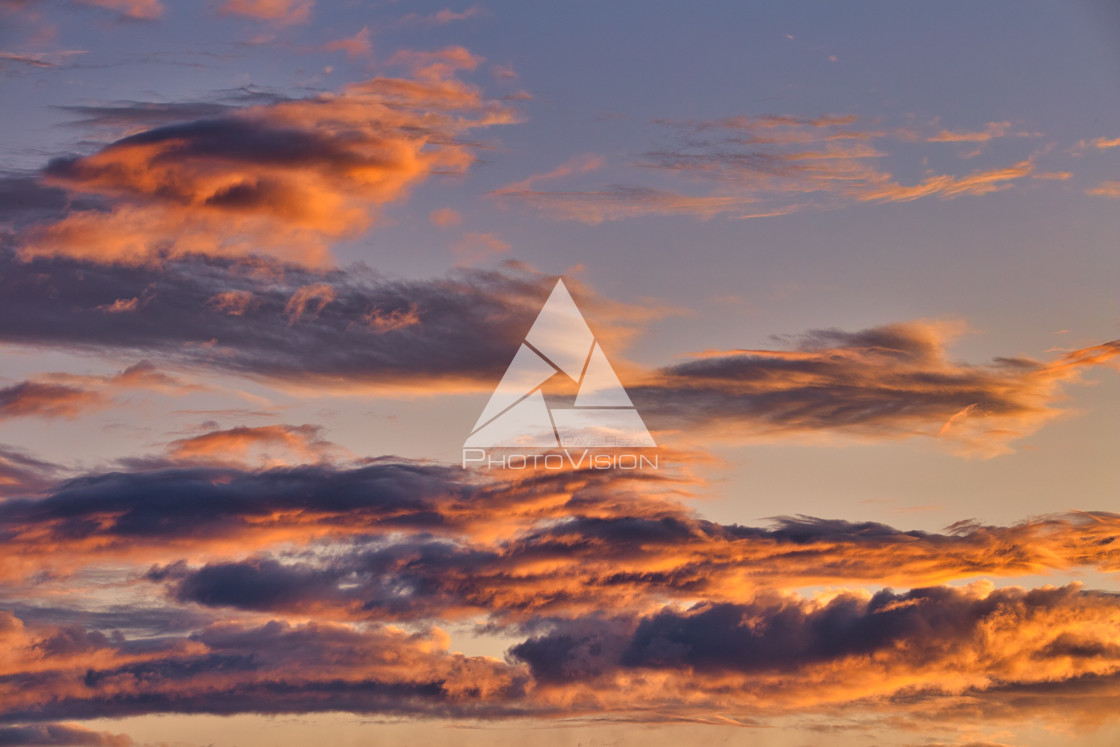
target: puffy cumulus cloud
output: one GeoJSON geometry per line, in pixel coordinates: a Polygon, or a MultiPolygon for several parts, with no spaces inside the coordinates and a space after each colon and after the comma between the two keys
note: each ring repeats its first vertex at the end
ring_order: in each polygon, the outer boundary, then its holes
{"type": "Polygon", "coordinates": [[[648,610],[667,598],[736,603],[753,599],[771,589],[855,582],[912,584],[984,576],[1013,576],[1090,565],[1106,571],[1120,569],[1120,556],[1104,548],[1120,534],[1117,517],[1105,514],[1036,520],[1012,527],[963,527],[950,534],[905,532],[881,525],[807,519],[781,521],[776,529],[723,526],[682,515],[660,516],[577,517],[494,543],[461,536],[401,538],[390,544],[360,540],[334,547],[330,553],[260,554],[246,560],[213,562],[198,567],[180,563],[152,569],[147,578],[166,585],[177,602],[295,615],[316,611],[341,619],[443,619],[485,614],[496,620],[525,622],[542,615],[567,616],[603,610],[648,610]]]}
{"type": "Polygon", "coordinates": [[[713,352],[661,370],[647,385],[630,388],[631,395],[654,426],[701,428],[733,438],[771,437],[777,434],[846,433],[859,436],[898,437],[920,434],[943,438],[960,454],[988,457],[1012,451],[1008,443],[1029,434],[1059,413],[1060,385],[1080,381],[1083,372],[1099,365],[1114,365],[1120,350],[1120,340],[1064,353],[1046,362],[1027,358],[998,358],[985,366],[950,361],[946,348],[960,326],[936,321],[894,324],[853,333],[834,330],[811,332],[793,341],[792,349],[713,352]]]}
{"type": "Polygon", "coordinates": [[[218,7],[219,13],[244,17],[286,25],[303,23],[307,21],[315,4],[315,0],[225,0],[218,7]]]}
{"type": "Polygon", "coordinates": [[[559,522],[533,517],[521,533],[497,541],[451,532],[439,537],[401,537],[392,543],[362,539],[333,545],[330,553],[258,554],[250,559],[193,565],[182,562],[152,569],[147,578],[165,584],[176,602],[295,615],[313,610],[342,619],[441,619],[486,614],[495,620],[526,621],[541,615],[568,616],[606,609],[646,611],[667,599],[702,599],[722,603],[742,603],[774,589],[860,582],[914,585],[989,576],[1020,576],[1090,566],[1106,572],[1120,570],[1120,552],[1109,547],[1120,535],[1120,517],[1105,513],[1048,517],[1008,527],[986,527],[965,523],[944,534],[897,530],[885,525],[806,518],[779,520],[773,529],[717,524],[680,512],[659,515],[576,516],[559,522]]]}
{"type": "Polygon", "coordinates": [[[0,723],[165,713],[269,713],[333,711],[464,718],[545,717],[609,717],[643,721],[725,718],[746,722],[792,714],[867,713],[924,721],[952,709],[956,723],[1023,718],[1014,701],[1030,700],[1034,719],[1076,729],[1096,720],[1116,718],[1110,701],[1118,692],[1120,601],[1115,594],[1082,590],[1075,586],[1027,589],[976,584],[966,588],[930,587],[903,592],[843,591],[811,599],[776,592],[746,603],[662,607],[643,614],[607,613],[574,619],[538,619],[533,633],[511,647],[506,661],[455,653],[442,629],[425,626],[412,633],[393,626],[314,622],[218,622],[188,634],[131,639],[81,627],[29,624],[9,613],[0,614],[0,637],[5,645],[0,670],[0,723]]]}
{"type": "MultiPolygon", "coordinates": [[[[1120,666],[1120,645],[1116,635],[1120,604],[1116,594],[1082,591],[1078,587],[1002,588],[979,584],[967,588],[933,587],[898,593],[886,589],[874,594],[851,592],[815,599],[776,595],[746,604],[701,603],[688,608],[668,607],[647,616],[604,616],[553,622],[551,629],[511,648],[512,656],[529,664],[535,680],[556,697],[604,708],[635,708],[682,713],[711,712],[776,713],[835,708],[847,703],[863,709],[921,713],[923,707],[969,700],[977,716],[997,714],[1006,691],[1039,687],[1072,694],[1084,689],[1099,696],[1114,695],[1120,666]]],[[[1041,705],[1031,716],[1092,718],[1100,704],[1089,703],[1065,715],[1041,705]]]]}
{"type": "MultiPolygon", "coordinates": [[[[230,551],[246,553],[280,543],[304,544],[405,532],[493,541],[513,535],[538,522],[555,521],[575,510],[586,516],[628,515],[654,517],[681,512],[670,491],[681,485],[669,474],[645,477],[599,470],[559,471],[486,479],[456,467],[383,459],[349,470],[322,464],[254,471],[230,467],[138,464],[138,471],[90,475],[59,484],[46,498],[11,499],[0,504],[0,543],[6,548],[0,559],[0,578],[22,578],[49,567],[56,576],[113,559],[168,563],[186,556],[204,560],[230,551]]],[[[216,437],[223,442],[242,436],[221,431],[216,437]]]]}
{"type": "Polygon", "coordinates": [[[920,128],[881,128],[852,115],[825,115],[818,117],[785,116],[733,117],[710,121],[659,122],[671,130],[670,145],[646,152],[629,165],[645,174],[645,183],[636,183],[633,170],[617,182],[604,186],[542,190],[537,183],[580,176],[603,166],[601,160],[591,168],[579,168],[578,159],[495,190],[492,195],[500,199],[524,203],[555,216],[590,223],[647,215],[690,214],[705,220],[719,215],[735,219],[775,216],[813,207],[837,207],[863,202],[903,202],[929,196],[948,199],[1000,190],[1033,173],[1035,164],[1027,158],[1016,163],[962,174],[929,172],[916,184],[901,184],[883,165],[902,148],[916,149],[921,143],[956,142],[978,146],[1000,137],[1030,135],[1012,131],[1009,122],[989,123],[983,131],[922,133],[920,128]]]}
{"type": "Polygon", "coordinates": [[[418,79],[376,78],[348,85],[340,93],[326,93],[303,99],[280,99],[234,107],[207,117],[158,125],[128,135],[90,155],[56,158],[43,171],[43,184],[100,201],[100,207],[66,211],[62,217],[23,228],[20,237],[20,257],[69,256],[96,262],[136,264],[189,255],[244,256],[260,252],[308,265],[327,265],[330,241],[360,234],[371,225],[377,207],[398,200],[433,173],[461,173],[474,161],[473,148],[461,135],[476,128],[515,121],[514,113],[502,103],[485,100],[478,90],[455,79],[454,71],[477,64],[477,58],[458,48],[424,57],[414,52],[418,79]]]}
{"type": "Polygon", "coordinates": [[[78,627],[27,627],[6,612],[0,636],[5,639],[6,657],[0,665],[0,722],[121,716],[152,713],[269,713],[334,711],[465,716],[502,714],[521,698],[525,677],[519,669],[495,660],[449,652],[447,635],[437,628],[413,634],[391,627],[359,629],[332,623],[293,625],[278,621],[256,626],[228,623],[214,624],[186,636],[139,640],[110,637],[78,627]]]}
{"type": "Polygon", "coordinates": [[[1018,576],[1091,567],[1103,571],[1120,570],[1120,518],[1108,513],[1082,513],[1037,519],[1006,527],[962,523],[941,534],[898,530],[882,524],[784,518],[768,529],[704,521],[676,501],[692,485],[684,475],[577,470],[478,475],[455,468],[389,459],[351,469],[322,464],[257,471],[233,467],[199,466],[197,462],[278,440],[320,458],[326,449],[317,432],[273,427],[220,431],[172,444],[183,463],[136,465],[144,470],[91,475],[57,485],[45,498],[11,499],[0,505],[0,577],[25,579],[49,567],[56,576],[109,562],[160,563],[164,568],[148,578],[161,583],[180,601],[294,614],[305,608],[327,608],[343,619],[438,617],[481,613],[514,620],[537,614],[575,614],[597,609],[646,609],[654,600],[668,598],[741,602],[766,589],[860,582],[909,586],[993,575],[1018,576]]]}
{"type": "Polygon", "coordinates": [[[20,603],[0,617],[0,724],[163,713],[266,713],[331,711],[465,718],[586,716],[660,721],[730,718],[741,723],[794,714],[828,715],[839,708],[858,714],[922,720],[953,710],[957,721],[1016,718],[1016,703],[1031,702],[1031,714],[1069,726],[1115,714],[1110,701],[1120,692],[1120,596],[1075,587],[997,588],[984,579],[964,588],[928,585],[983,576],[1036,574],[1089,566],[1105,573],[1120,570],[1120,515],[1098,512],[1040,518],[1005,527],[963,522],[942,533],[904,531],[877,524],[786,517],[763,529],[705,521],[677,501],[687,486],[669,476],[582,471],[482,475],[434,464],[381,460],[350,470],[324,464],[262,471],[196,466],[89,475],[61,483],[44,496],[0,501],[0,589],[20,603]],[[457,654],[437,626],[474,622],[513,643],[505,661],[457,654]],[[89,576],[114,585],[113,605],[98,604],[89,576]],[[849,588],[885,582],[912,590],[867,592],[849,588]]]}

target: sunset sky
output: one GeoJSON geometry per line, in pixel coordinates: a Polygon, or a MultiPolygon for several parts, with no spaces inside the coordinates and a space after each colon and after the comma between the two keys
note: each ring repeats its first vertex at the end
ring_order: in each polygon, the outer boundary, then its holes
{"type": "Polygon", "coordinates": [[[1111,2],[859,3],[481,2],[473,5],[355,0],[0,0],[0,745],[291,747],[299,745],[857,745],[1015,747],[1120,743],[1120,8],[1111,2]],[[562,278],[657,444],[658,470],[463,470],[460,450],[558,278],[562,278]]]}

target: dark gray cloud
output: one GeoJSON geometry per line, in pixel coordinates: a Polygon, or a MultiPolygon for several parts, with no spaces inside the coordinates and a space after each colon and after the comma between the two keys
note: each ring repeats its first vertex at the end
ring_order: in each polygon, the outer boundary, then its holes
{"type": "Polygon", "coordinates": [[[78,726],[67,724],[48,723],[17,726],[0,727],[0,746],[5,747],[130,747],[135,743],[126,735],[95,731],[78,726]]]}
{"type": "Polygon", "coordinates": [[[946,323],[915,322],[893,324],[861,331],[820,330],[782,341],[784,350],[726,350],[661,369],[648,383],[630,388],[632,399],[653,424],[708,430],[720,435],[742,438],[830,431],[865,437],[895,438],[921,434],[945,438],[961,454],[988,457],[1012,451],[1008,443],[1032,432],[1060,412],[1061,385],[1078,381],[1083,370],[1114,361],[1120,354],[1120,340],[1064,353],[1048,361],[1020,358],[996,358],[988,364],[972,364],[951,360],[947,347],[959,330],[946,323]]]}
{"type": "MultiPolygon", "coordinates": [[[[893,665],[920,670],[940,661],[973,654],[991,645],[982,634],[996,622],[1017,619],[1024,627],[1036,625],[1051,615],[1089,608],[1107,610],[1106,617],[1120,609],[1120,595],[1103,592],[1084,592],[1072,587],[1025,590],[1015,587],[994,590],[984,595],[951,587],[929,587],[898,593],[885,589],[870,597],[844,593],[821,605],[804,599],[771,597],[747,604],[699,604],[687,610],[667,608],[646,617],[596,617],[556,622],[554,631],[528,640],[511,648],[512,656],[527,663],[536,678],[552,682],[593,680],[617,670],[634,669],[689,671],[701,676],[772,673],[793,675],[811,666],[888,654],[893,665]]],[[[1103,659],[1118,660],[1120,650],[1091,636],[1077,648],[1062,647],[1064,635],[1057,632],[1049,642],[1029,654],[1029,658],[1103,659]]]]}
{"type": "Polygon", "coordinates": [[[244,375],[342,387],[381,383],[419,387],[475,380],[489,384],[499,378],[549,290],[548,278],[527,274],[465,270],[441,280],[393,280],[361,267],[319,272],[263,260],[253,263],[201,258],[167,263],[158,268],[90,264],[61,257],[20,262],[9,252],[0,252],[0,340],[11,343],[142,354],[156,359],[209,367],[244,375]]]}

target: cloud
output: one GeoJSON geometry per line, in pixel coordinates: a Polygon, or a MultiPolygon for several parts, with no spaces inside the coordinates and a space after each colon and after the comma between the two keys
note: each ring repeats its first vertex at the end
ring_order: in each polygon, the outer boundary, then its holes
{"type": "Polygon", "coordinates": [[[500,714],[522,689],[524,677],[514,668],[495,660],[448,652],[446,634],[437,628],[411,634],[396,628],[359,629],[331,623],[288,624],[277,620],[263,625],[215,624],[185,637],[167,637],[150,641],[113,639],[78,628],[28,628],[10,614],[0,630],[8,653],[0,672],[0,721],[117,717],[160,712],[227,714],[344,711],[359,713],[473,715],[500,714]]]}
{"type": "Polygon", "coordinates": [[[221,14],[242,16],[259,20],[272,22],[282,25],[292,25],[307,22],[316,0],[225,0],[218,8],[221,14]]]}
{"type": "Polygon", "coordinates": [[[456,265],[461,266],[478,264],[509,251],[511,245],[491,232],[484,233],[470,232],[463,235],[459,241],[451,249],[457,260],[456,265]]]}
{"type": "Polygon", "coordinates": [[[95,731],[77,725],[54,723],[33,725],[0,727],[0,745],[18,747],[131,747],[136,743],[126,735],[95,731]]]}
{"type": "Polygon", "coordinates": [[[883,438],[928,435],[943,438],[960,454],[985,457],[1011,452],[1010,442],[1030,434],[1063,411],[1057,407],[1062,384],[1079,382],[1084,371],[1100,365],[1113,365],[1120,352],[1120,340],[1068,352],[1046,362],[1025,358],[999,358],[984,366],[950,361],[946,348],[960,328],[942,322],[913,322],[889,325],[853,333],[836,330],[815,331],[793,340],[793,349],[714,351],[662,370],[646,384],[629,387],[632,398],[654,427],[695,429],[739,439],[828,432],[883,438]]]}
{"type": "Polygon", "coordinates": [[[0,496],[17,495],[32,495],[57,484],[57,477],[63,471],[60,466],[34,457],[19,449],[0,444],[0,496]]]}
{"type": "Polygon", "coordinates": [[[1011,123],[1007,121],[1001,122],[989,122],[983,130],[970,132],[966,131],[953,132],[946,130],[942,130],[937,134],[927,138],[927,142],[976,143],[981,143],[1006,136],[1010,131],[1011,123]]]}
{"type": "Polygon", "coordinates": [[[1093,188],[1086,190],[1086,194],[1097,196],[1115,198],[1120,198],[1120,180],[1113,180],[1111,181],[1105,181],[1093,188]]]}
{"type": "Polygon", "coordinates": [[[438,537],[413,536],[386,545],[384,541],[336,543],[331,553],[259,554],[243,561],[217,561],[199,566],[177,563],[151,570],[148,579],[165,584],[175,601],[293,616],[313,611],[339,619],[436,620],[486,614],[494,621],[530,621],[536,617],[584,615],[606,609],[644,612],[661,601],[703,598],[714,603],[743,603],[774,590],[860,582],[917,585],[990,576],[1021,576],[1089,566],[1107,572],[1120,568],[1120,555],[1103,547],[1120,536],[1120,519],[1111,513],[1075,514],[1042,518],[1003,528],[964,522],[943,534],[898,530],[878,523],[805,518],[780,518],[771,529],[716,524],[681,512],[659,515],[577,515],[551,526],[541,526],[533,516],[521,532],[495,543],[456,533],[438,537]]]}
{"type": "MultiPolygon", "coordinates": [[[[871,593],[847,592],[813,600],[777,595],[738,605],[701,603],[688,608],[670,607],[641,617],[606,616],[554,622],[551,631],[512,647],[511,655],[529,664],[535,679],[558,692],[595,691],[599,706],[623,702],[663,711],[695,714],[708,710],[747,714],[805,712],[849,703],[873,711],[907,712],[921,719],[923,710],[969,702],[973,718],[1010,717],[1000,705],[1005,691],[1041,687],[1071,696],[1080,691],[1104,697],[1115,692],[1120,652],[1108,631],[1116,622],[1119,602],[1115,594],[1082,591],[1076,586],[1027,589],[979,584],[966,588],[938,587],[871,593]]],[[[1031,716],[1074,722],[1101,717],[1100,704],[1089,702],[1064,714],[1039,702],[1031,716]]]]}
{"type": "Polygon", "coordinates": [[[913,150],[924,142],[982,142],[1009,134],[1009,123],[990,123],[982,132],[942,132],[924,136],[915,128],[882,129],[853,115],[825,115],[818,117],[783,116],[735,117],[704,121],[658,122],[673,134],[668,145],[644,153],[632,163],[628,174],[644,173],[655,184],[626,182],[588,188],[541,190],[534,182],[574,177],[592,170],[565,164],[550,172],[506,185],[490,193],[498,199],[523,203],[554,216],[591,223],[647,215],[691,215],[703,219],[721,216],[736,219],[778,216],[809,208],[834,208],[865,202],[898,202],[933,196],[946,200],[1004,189],[1033,172],[1034,164],[1028,159],[1009,166],[978,170],[966,175],[928,171],[920,182],[903,185],[883,166],[900,146],[913,150]]]}
{"type": "Polygon", "coordinates": [[[431,212],[429,218],[431,223],[436,226],[442,228],[448,228],[456,226],[461,223],[462,217],[458,211],[450,208],[441,208],[431,212]]]}
{"type": "Polygon", "coordinates": [[[343,51],[352,59],[358,59],[372,56],[373,50],[370,32],[368,26],[358,31],[354,36],[331,41],[323,45],[322,50],[327,51],[343,51]]]}
{"type": "Polygon", "coordinates": [[[329,242],[359,235],[372,225],[378,207],[398,200],[433,173],[463,173],[475,159],[474,148],[460,137],[469,130],[515,121],[506,105],[484,99],[479,91],[451,77],[457,69],[477,61],[460,47],[434,53],[411,53],[420,80],[377,78],[347,85],[340,93],[232,107],[214,116],[159,125],[128,135],[90,155],[54,158],[43,171],[43,184],[102,203],[98,207],[65,210],[61,218],[24,227],[19,235],[20,257],[69,256],[97,262],[127,264],[150,263],[187,255],[238,256],[263,253],[318,267],[329,263],[329,242]]]}
{"type": "Polygon", "coordinates": [[[154,20],[163,16],[164,8],[160,0],[75,0],[84,5],[93,6],[118,12],[123,17],[135,20],[154,20]]]}
{"type": "Polygon", "coordinates": [[[52,418],[63,417],[72,419],[88,410],[105,406],[107,402],[100,394],[75,387],[41,382],[24,381],[0,390],[0,420],[9,418],[34,416],[52,418]]]}
{"type": "Polygon", "coordinates": [[[933,720],[938,712],[956,710],[955,722],[1020,720],[1024,709],[1008,707],[1017,699],[1030,698],[1034,719],[1076,727],[1111,717],[1120,658],[1112,633],[1120,612],[1117,596],[1070,586],[1029,589],[976,584],[965,588],[931,587],[905,591],[843,591],[814,599],[775,593],[747,603],[664,606],[643,615],[619,614],[539,621],[539,631],[512,647],[507,661],[454,653],[443,630],[426,626],[413,633],[391,626],[358,626],[329,622],[227,622],[210,624],[187,635],[134,640],[74,626],[29,625],[11,614],[0,615],[0,635],[6,652],[0,668],[0,722],[71,719],[165,713],[270,713],[331,711],[486,719],[517,717],[624,717],[631,721],[722,717],[753,720],[757,717],[844,711],[933,720]]]}
{"type": "Polygon", "coordinates": [[[55,67],[56,63],[50,61],[42,54],[25,54],[9,52],[0,52],[0,66],[5,62],[16,63],[33,67],[46,68],[55,67]]]}
{"type": "Polygon", "coordinates": [[[1010,182],[1030,175],[1035,168],[1030,161],[1023,161],[1010,167],[974,172],[966,176],[956,177],[945,175],[930,176],[918,184],[905,186],[886,178],[858,195],[858,199],[864,201],[905,202],[928,196],[936,196],[943,199],[950,199],[965,195],[981,195],[1007,188],[1010,182]]]}
{"type": "Polygon", "coordinates": [[[477,6],[471,6],[462,11],[454,11],[448,8],[429,14],[410,13],[400,19],[400,24],[445,25],[451,23],[466,20],[480,15],[484,12],[477,6]]]}
{"type": "Polygon", "coordinates": [[[714,601],[743,602],[763,590],[858,582],[910,586],[994,575],[1013,577],[1090,567],[1106,572],[1120,569],[1120,517],[1104,512],[1052,516],[1005,527],[961,523],[940,534],[899,530],[878,523],[783,517],[770,529],[705,522],[676,501],[691,485],[685,477],[667,472],[644,476],[587,470],[487,475],[420,463],[384,459],[358,468],[336,467],[323,459],[333,452],[315,428],[270,427],[228,429],[172,443],[171,452],[181,463],[135,463],[134,471],[85,476],[56,486],[45,498],[8,500],[0,509],[0,577],[28,577],[48,566],[56,576],[114,560],[171,565],[151,579],[167,583],[179,600],[239,607],[243,597],[257,608],[289,615],[309,606],[331,610],[336,619],[434,619],[486,613],[500,619],[525,619],[526,615],[586,613],[598,609],[646,609],[652,600],[705,598],[714,601]],[[253,471],[229,460],[258,447],[283,447],[318,464],[253,471]],[[206,559],[231,548],[256,555],[250,560],[206,559]]]}
{"type": "Polygon", "coordinates": [[[177,379],[159,371],[149,361],[142,361],[113,376],[89,376],[60,373],[44,374],[35,379],[23,381],[0,390],[0,420],[18,417],[75,418],[82,414],[108,406],[113,400],[113,392],[121,390],[153,390],[176,394],[196,390],[200,387],[181,382],[177,379]]]}
{"type": "Polygon", "coordinates": [[[324,439],[322,427],[307,424],[298,426],[278,425],[251,427],[242,426],[210,432],[173,441],[168,446],[169,457],[174,461],[188,463],[202,463],[212,466],[235,466],[248,463],[253,453],[262,450],[259,459],[266,466],[272,467],[288,463],[304,464],[327,460],[340,452],[339,447],[324,439]]]}
{"type": "MultiPolygon", "coordinates": [[[[318,271],[261,260],[253,262],[198,258],[166,262],[157,267],[105,265],[64,258],[41,258],[25,263],[0,250],[0,341],[81,350],[142,352],[153,360],[235,373],[292,386],[316,386],[322,391],[376,386],[409,388],[428,393],[490,388],[501,375],[555,280],[529,271],[490,272],[461,268],[447,277],[428,280],[391,280],[358,265],[342,270],[318,271]],[[135,313],[106,313],[122,300],[141,298],[135,313]]],[[[602,327],[609,332],[610,319],[604,316],[602,327]]]]}

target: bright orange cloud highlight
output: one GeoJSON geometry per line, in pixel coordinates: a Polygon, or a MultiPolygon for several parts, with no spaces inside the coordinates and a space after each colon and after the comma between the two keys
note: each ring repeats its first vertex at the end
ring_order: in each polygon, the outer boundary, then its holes
{"type": "Polygon", "coordinates": [[[329,241],[360,234],[372,225],[377,207],[398,200],[432,173],[463,172],[474,161],[473,148],[459,137],[471,129],[515,121],[507,106],[483,99],[478,90],[451,78],[455,70],[476,65],[478,59],[460,47],[439,52],[399,54],[402,62],[416,67],[419,80],[378,78],[348,85],[341,93],[244,108],[222,117],[159,127],[126,137],[89,156],[53,160],[46,170],[47,183],[101,198],[112,206],[109,210],[75,210],[56,222],[33,227],[23,237],[21,257],[68,256],[91,261],[134,264],[193,254],[229,256],[269,253],[283,260],[314,266],[329,264],[329,241]]]}

